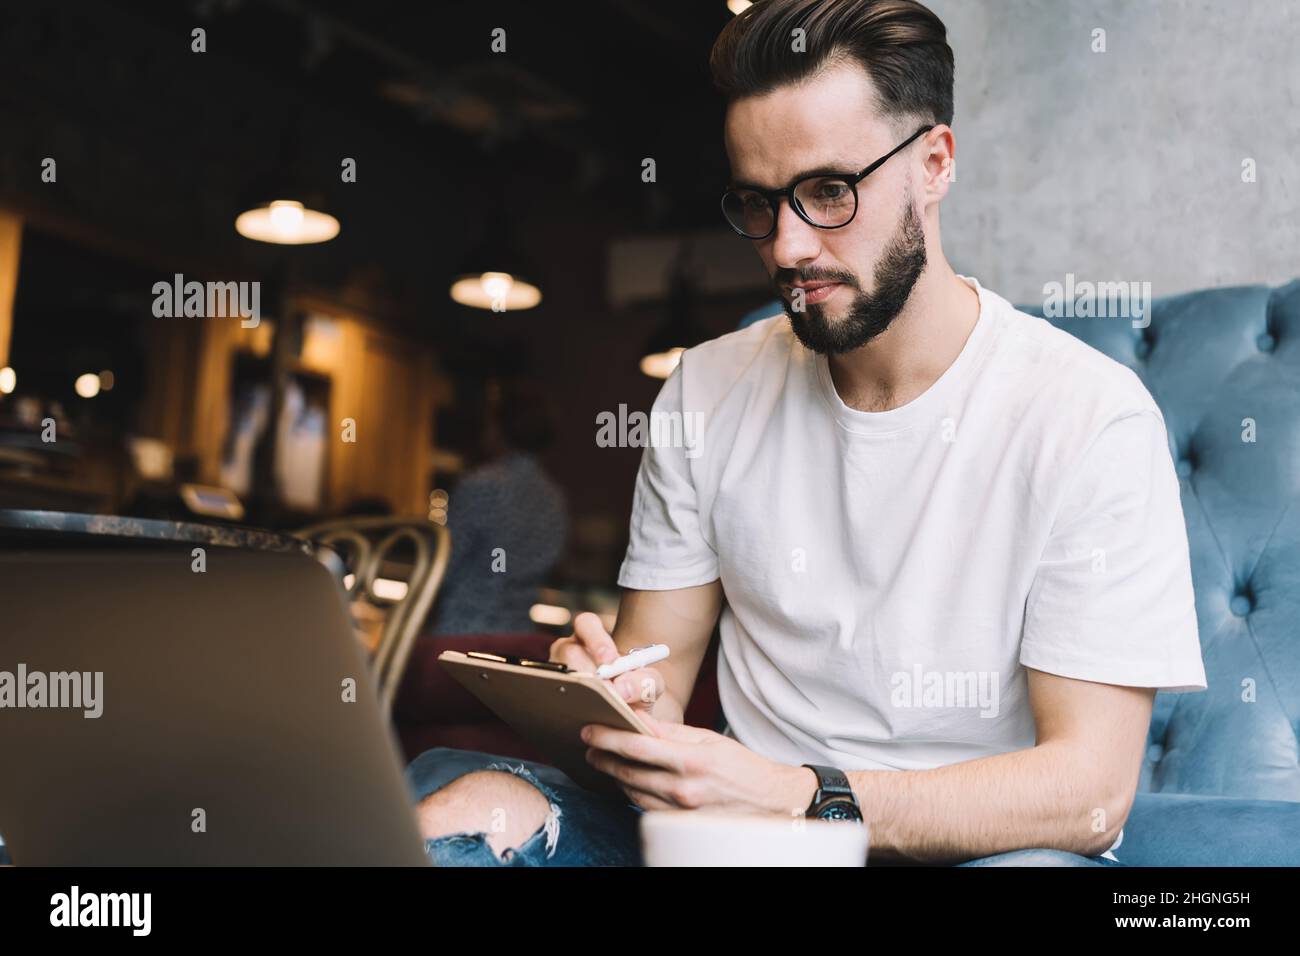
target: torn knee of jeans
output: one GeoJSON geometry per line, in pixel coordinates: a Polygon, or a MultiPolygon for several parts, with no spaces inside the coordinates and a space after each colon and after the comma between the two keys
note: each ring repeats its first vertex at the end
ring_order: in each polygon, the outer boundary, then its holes
{"type": "MultiPolygon", "coordinates": [[[[548,803],[549,807],[547,814],[538,832],[545,832],[547,857],[553,857],[557,846],[560,828],[559,819],[562,815],[562,811],[555,799],[554,794],[544,785],[521,763],[517,767],[505,762],[494,762],[483,769],[488,770],[507,771],[525,780],[541,793],[548,803]]],[[[507,854],[513,855],[518,852],[516,848],[508,848],[502,854],[502,859],[508,859],[507,854]]]]}

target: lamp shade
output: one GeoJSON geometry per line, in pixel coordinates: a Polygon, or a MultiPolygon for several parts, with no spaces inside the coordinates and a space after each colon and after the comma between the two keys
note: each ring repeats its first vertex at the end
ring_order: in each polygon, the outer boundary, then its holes
{"type": "Polygon", "coordinates": [[[339,221],[330,214],[305,206],[301,201],[282,199],[270,201],[266,204],[245,210],[236,218],[236,230],[247,238],[262,242],[293,245],[319,243],[331,240],[340,233],[339,221]]]}
{"type": "Polygon", "coordinates": [[[326,242],[336,237],[340,231],[340,221],[329,213],[322,195],[282,176],[272,175],[261,179],[245,191],[235,223],[236,232],[255,241],[285,245],[299,245],[326,242]]]}
{"type": "Polygon", "coordinates": [[[497,220],[489,227],[485,239],[471,250],[463,260],[450,288],[450,295],[454,301],[470,307],[499,312],[530,309],[538,305],[543,295],[533,278],[537,274],[515,243],[512,231],[504,222],[497,220]]]}

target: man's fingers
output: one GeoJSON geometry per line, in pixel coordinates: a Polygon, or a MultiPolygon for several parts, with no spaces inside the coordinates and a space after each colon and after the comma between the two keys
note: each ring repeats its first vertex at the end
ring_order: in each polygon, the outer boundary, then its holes
{"type": "Polygon", "coordinates": [[[666,690],[665,682],[659,671],[653,668],[640,668],[628,672],[615,678],[612,683],[623,699],[633,706],[652,706],[666,690]]]}
{"type": "Polygon", "coordinates": [[[597,665],[611,663],[620,655],[613,639],[605,629],[598,615],[592,612],[584,612],[576,617],[574,621],[575,638],[580,642],[597,665]]]}
{"type": "Polygon", "coordinates": [[[581,671],[593,671],[595,665],[590,655],[581,643],[572,637],[557,639],[552,645],[549,652],[548,660],[565,664],[572,670],[581,671]]]}
{"type": "MultiPolygon", "coordinates": [[[[584,739],[590,748],[620,757],[627,762],[644,765],[650,768],[660,768],[679,774],[684,772],[684,754],[680,747],[654,736],[597,725],[586,725],[591,733],[584,739]]],[[[657,727],[664,722],[656,722],[657,727]]]]}
{"type": "Polygon", "coordinates": [[[714,736],[722,737],[713,731],[655,717],[647,712],[640,715],[642,720],[657,737],[671,741],[678,741],[688,743],[702,743],[714,736]]]}
{"type": "Polygon", "coordinates": [[[665,769],[660,766],[627,759],[616,754],[589,747],[586,753],[588,763],[600,771],[612,777],[622,785],[649,793],[671,798],[672,790],[680,780],[678,771],[665,769]]]}
{"type": "Polygon", "coordinates": [[[647,791],[641,790],[626,784],[619,785],[630,801],[645,810],[668,810],[679,809],[673,804],[647,791]]]}

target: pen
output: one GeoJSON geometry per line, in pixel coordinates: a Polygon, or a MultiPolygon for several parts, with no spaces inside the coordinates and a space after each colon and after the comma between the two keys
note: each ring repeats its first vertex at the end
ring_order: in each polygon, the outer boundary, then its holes
{"type": "Polygon", "coordinates": [[[669,646],[662,644],[655,644],[647,647],[634,649],[627,654],[618,658],[612,663],[598,666],[596,673],[598,677],[604,679],[611,679],[629,671],[654,664],[667,658],[670,653],[669,646]]]}

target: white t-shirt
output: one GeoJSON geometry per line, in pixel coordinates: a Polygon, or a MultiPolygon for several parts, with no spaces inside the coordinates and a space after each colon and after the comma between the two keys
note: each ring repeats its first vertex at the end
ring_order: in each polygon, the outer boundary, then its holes
{"type": "Polygon", "coordinates": [[[923,395],[896,409],[868,414],[846,406],[834,388],[825,359],[800,345],[783,314],[688,350],[655,401],[654,413],[694,415],[704,429],[652,427],[638,475],[621,587],[646,590],[680,589],[720,579],[725,594],[718,673],[721,703],[733,737],[760,754],[789,764],[820,763],[851,770],[929,768],[1034,746],[1035,734],[1025,667],[1094,682],[1182,691],[1205,689],[1181,501],[1161,411],[1133,372],[1045,321],[1016,311],[1005,299],[962,277],[979,294],[980,317],[957,359],[923,395]]]}

